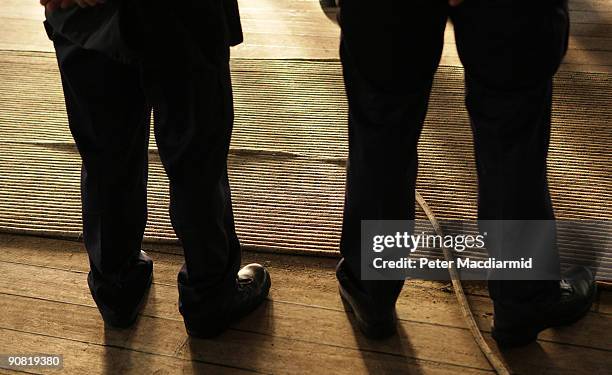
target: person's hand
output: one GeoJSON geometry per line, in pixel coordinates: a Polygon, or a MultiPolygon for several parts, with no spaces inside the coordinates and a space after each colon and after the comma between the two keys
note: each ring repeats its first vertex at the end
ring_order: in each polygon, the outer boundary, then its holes
{"type": "Polygon", "coordinates": [[[71,7],[77,5],[82,8],[93,6],[100,4],[105,2],[107,0],[40,0],[40,4],[46,7],[46,11],[53,11],[59,8],[66,9],[71,7]]]}
{"type": "Polygon", "coordinates": [[[449,0],[449,5],[453,7],[459,6],[459,5],[463,3],[464,0],[449,0]]]}

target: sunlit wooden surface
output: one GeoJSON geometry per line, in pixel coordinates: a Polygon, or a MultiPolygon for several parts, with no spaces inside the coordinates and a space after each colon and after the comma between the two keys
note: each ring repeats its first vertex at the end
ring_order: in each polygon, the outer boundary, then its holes
{"type": "MultiPolygon", "coordinates": [[[[124,330],[105,329],[86,286],[87,259],[81,245],[75,242],[6,235],[0,236],[0,353],[46,352],[64,355],[65,373],[109,373],[165,374],[184,373],[229,374],[253,372],[272,374],[491,374],[491,368],[476,346],[466,327],[449,284],[435,282],[413,281],[407,283],[398,302],[399,335],[383,341],[367,340],[353,328],[351,315],[344,312],[338,295],[334,272],[335,259],[246,253],[244,262],[259,261],[270,269],[273,285],[269,299],[251,315],[214,340],[190,340],[184,330],[177,306],[176,274],[182,262],[178,248],[158,246],[149,252],[155,262],[154,284],[141,317],[133,328],[124,330]]],[[[516,373],[583,374],[603,374],[612,364],[609,333],[612,323],[612,295],[605,291],[586,318],[572,327],[545,331],[538,342],[525,348],[506,351],[502,355],[516,373]]],[[[490,344],[491,304],[482,285],[470,283],[467,287],[475,316],[490,344]]]]}
{"type": "MultiPolygon", "coordinates": [[[[326,15],[321,9],[318,0],[240,0],[242,21],[245,32],[245,43],[233,49],[233,57],[267,58],[338,59],[338,47],[339,29],[335,23],[333,14],[326,15]]],[[[562,69],[579,71],[612,72],[612,0],[570,0],[572,25],[570,47],[562,69]]],[[[40,51],[52,51],[52,45],[47,39],[41,24],[44,17],[37,0],[0,0],[0,49],[40,51]]],[[[448,24],[445,45],[441,65],[460,65],[455,46],[452,25],[448,24]]]]}

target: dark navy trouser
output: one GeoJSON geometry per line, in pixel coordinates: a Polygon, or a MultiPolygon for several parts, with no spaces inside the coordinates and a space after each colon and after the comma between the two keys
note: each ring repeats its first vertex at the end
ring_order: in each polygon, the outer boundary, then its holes
{"type": "MultiPolygon", "coordinates": [[[[415,186],[417,175],[417,145],[427,109],[432,80],[441,56],[447,19],[453,21],[458,52],[465,69],[466,104],[473,132],[478,178],[478,218],[484,220],[553,220],[554,216],[546,178],[546,161],[550,133],[552,90],[552,79],[566,51],[569,23],[566,0],[467,0],[457,8],[450,8],[447,0],[387,1],[384,6],[373,7],[370,3],[356,0],[343,0],[339,19],[342,27],[341,55],[349,107],[349,157],[341,251],[352,274],[360,277],[360,220],[413,220],[415,215],[415,186]]],[[[526,302],[542,296],[555,296],[558,292],[558,281],[489,281],[491,297],[498,302],[526,302]]],[[[381,304],[394,304],[404,281],[360,281],[362,288],[381,304]]],[[[553,243],[550,249],[551,258],[559,258],[553,243]]]]}
{"type": "MultiPolygon", "coordinates": [[[[227,170],[227,158],[233,122],[233,109],[229,62],[229,46],[225,29],[210,22],[201,27],[201,34],[194,31],[195,26],[170,13],[164,15],[164,26],[172,25],[168,30],[159,29],[158,35],[144,35],[145,27],[129,31],[137,38],[148,38],[139,42],[126,58],[117,59],[117,50],[108,51],[95,45],[85,48],[57,32],[47,23],[49,33],[54,42],[62,80],[70,128],[82,159],[83,234],[93,273],[100,283],[121,285],[131,263],[139,254],[147,217],[147,195],[159,195],[159,191],[147,191],[148,165],[152,153],[148,150],[151,113],[153,109],[155,136],[159,156],[169,180],[171,222],[184,250],[185,264],[178,277],[182,313],[196,314],[206,309],[211,310],[235,293],[236,275],[240,265],[240,245],[235,232],[227,170]]],[[[112,36],[122,35],[123,30],[112,30],[112,36]]],[[[216,15],[209,12],[203,16],[212,18],[216,15]]]]}

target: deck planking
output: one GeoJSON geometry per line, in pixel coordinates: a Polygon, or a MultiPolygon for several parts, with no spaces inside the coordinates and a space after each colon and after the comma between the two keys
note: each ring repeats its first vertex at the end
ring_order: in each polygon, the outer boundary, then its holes
{"type": "MultiPolygon", "coordinates": [[[[265,373],[291,373],[322,372],[333,367],[336,373],[389,373],[400,371],[423,374],[490,373],[490,367],[474,343],[461,318],[458,306],[445,283],[418,281],[408,282],[398,303],[400,334],[391,340],[369,341],[353,328],[350,315],[344,312],[337,293],[333,270],[335,259],[271,254],[245,253],[245,262],[258,261],[266,265],[272,274],[273,286],[269,300],[252,315],[237,323],[217,340],[188,340],[177,307],[176,273],[182,262],[179,249],[171,246],[159,246],[149,252],[155,262],[154,284],[141,317],[134,329],[122,330],[105,329],[86,286],[87,259],[81,244],[77,242],[0,234],[0,328],[8,333],[0,341],[0,352],[20,347],[14,337],[31,337],[27,341],[48,342],[45,346],[56,347],[70,359],[78,362],[83,349],[71,349],[85,345],[89,351],[85,360],[111,368],[117,366],[137,372],[130,364],[146,363],[153,370],[172,368],[194,373],[194,368],[235,369],[265,373]],[[114,363],[116,356],[107,357],[105,348],[122,351],[127,364],[114,363]]],[[[601,373],[611,365],[612,344],[606,335],[596,334],[612,328],[608,292],[604,292],[586,319],[571,327],[543,332],[537,344],[503,353],[510,366],[518,372],[533,371],[559,373],[601,373]]],[[[478,322],[486,337],[490,340],[491,305],[481,284],[470,284],[467,288],[478,322]]],[[[75,370],[79,373],[80,363],[71,363],[75,370]]]]}
{"type": "MultiPolygon", "coordinates": [[[[241,17],[245,34],[245,42],[233,49],[232,55],[237,58],[302,59],[338,59],[338,42],[340,33],[333,12],[323,13],[317,0],[240,0],[241,17]]],[[[600,0],[570,0],[571,29],[568,53],[561,67],[562,70],[612,73],[612,1],[600,0]]],[[[53,51],[52,43],[47,39],[41,24],[44,17],[43,11],[36,1],[12,0],[0,0],[0,50],[39,51],[53,51]]],[[[455,46],[452,25],[450,21],[446,29],[444,49],[441,64],[451,66],[461,66],[455,46]]]]}

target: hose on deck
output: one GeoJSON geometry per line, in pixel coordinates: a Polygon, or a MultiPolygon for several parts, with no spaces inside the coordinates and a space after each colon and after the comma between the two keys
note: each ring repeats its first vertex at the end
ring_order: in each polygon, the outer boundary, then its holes
{"type": "MultiPolygon", "coordinates": [[[[497,374],[502,375],[510,375],[511,373],[503,362],[488,345],[483,336],[476,322],[463,288],[461,282],[459,275],[453,261],[449,269],[452,285],[464,319],[476,343],[491,365],[497,374]]],[[[415,190],[416,200],[425,213],[428,219],[432,225],[437,235],[444,236],[443,231],[433,212],[419,192],[415,190]]],[[[444,257],[448,262],[455,259],[448,247],[442,246],[444,257]]]]}

